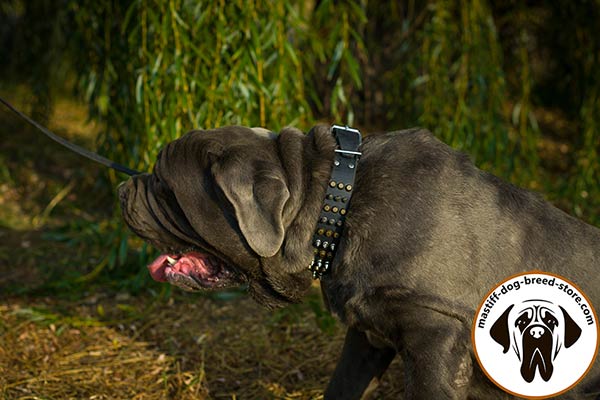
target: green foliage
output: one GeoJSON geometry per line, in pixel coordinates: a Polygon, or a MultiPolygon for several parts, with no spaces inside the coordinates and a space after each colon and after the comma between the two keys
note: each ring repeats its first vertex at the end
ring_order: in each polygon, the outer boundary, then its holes
{"type": "MultiPolygon", "coordinates": [[[[140,0],[128,4],[90,1],[74,3],[77,46],[92,56],[76,66],[81,76],[80,87],[91,107],[92,115],[104,121],[110,129],[101,140],[107,153],[124,161],[124,155],[129,156],[129,163],[146,170],[152,165],[159,149],[167,142],[194,128],[209,128],[231,124],[262,126],[275,130],[287,125],[310,127],[312,114],[305,86],[305,74],[316,74],[315,64],[327,64],[329,81],[337,76],[329,98],[336,117],[343,118],[338,106],[348,103],[343,80],[360,85],[359,65],[347,49],[355,42],[356,32],[349,28],[349,19],[364,18],[360,7],[353,3],[345,8],[343,21],[331,26],[330,40],[323,42],[309,26],[301,5],[290,2],[257,2],[233,1],[193,2],[177,0],[140,0]],[[309,64],[301,49],[307,45],[314,50],[309,64]],[[333,49],[334,59],[326,59],[333,49]]],[[[315,10],[315,18],[326,20],[334,11],[331,2],[325,1],[315,10]]]]}
{"type": "Polygon", "coordinates": [[[340,1],[324,0],[317,3],[313,13],[306,18],[311,22],[306,31],[307,39],[303,44],[306,48],[302,53],[304,57],[309,56],[303,60],[309,72],[312,83],[310,93],[318,114],[342,123],[352,125],[356,122],[352,99],[358,94],[363,87],[363,66],[360,61],[366,57],[363,36],[363,31],[367,21],[365,6],[359,1],[340,1]]]}
{"type": "Polygon", "coordinates": [[[591,217],[595,221],[600,221],[600,171],[598,167],[598,162],[600,158],[600,123],[598,119],[600,115],[600,86],[597,82],[596,86],[591,88],[590,92],[586,98],[581,110],[581,117],[584,123],[583,144],[578,153],[577,161],[577,165],[572,183],[571,193],[572,193],[575,214],[580,217],[585,216],[591,217]]]}
{"type": "Polygon", "coordinates": [[[577,154],[577,160],[569,190],[572,197],[573,207],[575,214],[580,217],[587,217],[598,223],[600,222],[600,98],[600,74],[598,70],[600,63],[600,39],[598,35],[592,36],[587,36],[585,30],[579,27],[579,34],[583,40],[582,63],[584,74],[589,76],[588,84],[585,88],[583,100],[580,111],[580,116],[583,128],[581,145],[577,154]]]}
{"type": "Polygon", "coordinates": [[[432,16],[430,22],[425,25],[422,53],[424,75],[420,79],[424,81],[423,102],[423,112],[420,119],[421,123],[431,129],[446,142],[454,147],[461,148],[473,155],[475,160],[484,167],[506,175],[512,171],[513,166],[500,160],[509,152],[507,125],[502,114],[502,102],[505,96],[504,73],[502,69],[502,57],[490,8],[486,1],[474,0],[458,1],[437,1],[432,6],[432,16]],[[457,12],[461,18],[456,21],[457,12]]]}

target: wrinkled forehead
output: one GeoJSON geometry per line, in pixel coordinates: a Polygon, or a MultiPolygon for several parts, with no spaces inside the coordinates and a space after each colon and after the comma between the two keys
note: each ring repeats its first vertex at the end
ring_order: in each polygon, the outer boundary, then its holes
{"type": "Polygon", "coordinates": [[[559,318],[560,314],[559,310],[557,306],[551,302],[542,300],[537,300],[535,301],[527,301],[522,303],[517,307],[513,311],[511,318],[513,321],[521,317],[526,317],[533,320],[538,319],[544,318],[548,315],[552,315],[556,318],[559,318]]]}
{"type": "Polygon", "coordinates": [[[206,167],[228,151],[233,149],[237,153],[241,154],[249,152],[258,157],[268,156],[272,151],[271,147],[277,134],[261,127],[250,128],[241,126],[229,126],[207,130],[197,130],[191,131],[164,146],[159,153],[155,165],[155,174],[157,168],[166,168],[178,164],[185,164],[192,166],[206,167]]]}

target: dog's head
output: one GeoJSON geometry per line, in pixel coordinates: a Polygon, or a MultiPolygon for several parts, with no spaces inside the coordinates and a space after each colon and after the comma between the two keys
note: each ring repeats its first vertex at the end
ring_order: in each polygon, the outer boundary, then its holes
{"type": "Polygon", "coordinates": [[[271,307],[298,300],[310,284],[310,275],[306,268],[312,257],[310,243],[331,166],[335,142],[325,127],[316,127],[306,136],[296,129],[285,128],[277,138],[264,130],[239,127],[227,127],[206,131],[194,131],[170,143],[160,152],[152,173],[134,176],[118,188],[123,217],[131,230],[164,253],[148,266],[153,279],[169,282],[188,290],[215,289],[248,283],[251,294],[260,302],[271,307]]]}
{"type": "Polygon", "coordinates": [[[578,340],[581,333],[581,329],[563,308],[545,300],[529,300],[517,305],[510,305],[493,325],[490,331],[492,338],[503,347],[503,352],[507,353],[511,346],[521,363],[521,376],[528,382],[532,382],[537,369],[543,380],[548,381],[551,377],[554,369],[553,363],[562,347],[569,348],[578,340]]]}

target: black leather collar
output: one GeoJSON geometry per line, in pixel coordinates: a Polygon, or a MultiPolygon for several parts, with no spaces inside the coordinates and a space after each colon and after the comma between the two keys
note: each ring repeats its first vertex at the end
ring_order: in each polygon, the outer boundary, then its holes
{"type": "Polygon", "coordinates": [[[338,147],[335,151],[334,165],[332,170],[325,197],[313,237],[314,257],[309,267],[313,274],[313,279],[320,279],[324,274],[328,273],[339,246],[340,239],[343,232],[344,222],[348,212],[351,198],[353,192],[356,172],[361,154],[359,147],[362,141],[360,132],[356,129],[333,125],[330,131],[337,141],[338,147]]]}

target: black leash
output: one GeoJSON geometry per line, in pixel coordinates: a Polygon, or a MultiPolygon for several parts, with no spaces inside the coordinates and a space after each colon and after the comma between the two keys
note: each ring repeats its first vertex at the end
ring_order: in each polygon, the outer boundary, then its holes
{"type": "Polygon", "coordinates": [[[36,128],[41,131],[47,136],[58,143],[72,151],[115,170],[130,176],[140,174],[140,172],[129,168],[106,158],[72,143],[65,139],[57,135],[35,121],[14,107],[7,101],[0,97],[0,102],[20,117],[36,128]]]}

